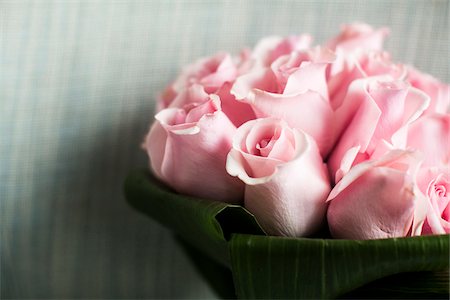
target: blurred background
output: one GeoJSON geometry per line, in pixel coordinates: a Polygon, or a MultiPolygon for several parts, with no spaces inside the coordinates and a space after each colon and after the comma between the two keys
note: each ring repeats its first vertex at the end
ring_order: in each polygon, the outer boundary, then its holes
{"type": "Polygon", "coordinates": [[[390,0],[356,1],[171,1],[167,0],[139,1],[4,1],[0,3],[0,153],[1,299],[45,298],[87,298],[107,299],[130,298],[214,298],[218,296],[209,286],[168,230],[130,208],[124,200],[122,189],[123,180],[131,169],[146,167],[148,160],[139,146],[153,118],[155,95],[176,76],[181,66],[197,58],[223,50],[236,53],[244,46],[251,46],[264,35],[313,34],[318,44],[338,33],[341,23],[364,21],[376,27],[387,26],[392,30],[386,46],[396,60],[411,64],[449,83],[449,1],[390,0]]]}

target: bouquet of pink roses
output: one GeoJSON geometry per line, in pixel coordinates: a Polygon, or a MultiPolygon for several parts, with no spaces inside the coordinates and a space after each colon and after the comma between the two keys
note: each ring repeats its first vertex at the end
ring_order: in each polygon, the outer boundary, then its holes
{"type": "Polygon", "coordinates": [[[326,217],[333,237],[357,239],[400,237],[410,235],[450,233],[450,141],[449,86],[410,67],[392,63],[388,53],[381,48],[387,29],[375,30],[366,25],[357,24],[344,27],[341,34],[322,46],[311,46],[311,38],[307,35],[286,38],[268,37],[259,42],[253,51],[244,50],[239,58],[223,53],[200,60],[188,66],[160,97],[156,118],[144,145],[150,157],[152,169],[157,177],[181,194],[243,204],[255,216],[267,233],[274,235],[306,236],[315,232],[326,217]]]}
{"type": "MultiPolygon", "coordinates": [[[[155,177],[179,194],[223,203],[224,207],[244,207],[247,214],[256,219],[253,226],[272,236],[313,237],[326,227],[334,239],[367,240],[450,233],[450,86],[410,66],[392,62],[389,54],[381,48],[388,29],[375,29],[362,23],[343,26],[340,34],[323,45],[314,46],[309,35],[263,38],[252,50],[244,49],[238,57],[223,53],[201,59],[186,67],[178,78],[159,95],[155,119],[143,145],[149,156],[151,169],[155,177]]],[[[448,251],[448,236],[442,236],[437,252],[448,251]]],[[[237,284],[238,295],[254,297],[259,295],[246,293],[243,281],[237,284]]],[[[408,270],[397,267],[396,271],[369,276],[370,280],[408,270]]],[[[438,266],[416,270],[448,269],[447,260],[438,266]]],[[[301,293],[296,295],[337,296],[324,291],[320,293],[301,293]]],[[[229,233],[247,233],[236,226],[229,233]]],[[[274,297],[283,294],[263,293],[262,296],[274,297]]],[[[227,223],[239,222],[235,215],[227,223]]],[[[236,283],[243,276],[234,274],[236,283]]],[[[313,243],[315,239],[302,239],[313,243]]],[[[352,287],[366,283],[362,281],[352,287]]]]}

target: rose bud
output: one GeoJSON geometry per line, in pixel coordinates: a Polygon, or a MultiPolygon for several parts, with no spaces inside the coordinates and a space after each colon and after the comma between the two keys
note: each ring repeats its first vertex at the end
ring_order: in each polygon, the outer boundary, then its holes
{"type": "Polygon", "coordinates": [[[194,84],[198,84],[204,87],[205,93],[214,93],[226,82],[233,82],[237,75],[237,68],[231,56],[227,53],[219,53],[211,57],[202,58],[184,68],[178,78],[164,90],[162,94],[157,97],[157,111],[169,107],[179,93],[186,88],[187,88],[194,84]]]}
{"type": "Polygon", "coordinates": [[[229,174],[237,177],[245,183],[245,190],[244,203],[246,208],[255,215],[258,221],[268,234],[288,236],[308,236],[318,229],[324,220],[326,209],[325,201],[330,191],[330,185],[326,169],[314,140],[304,132],[289,127],[285,121],[273,118],[251,120],[239,127],[233,141],[233,147],[228,155],[226,167],[229,174]]]}
{"type": "Polygon", "coordinates": [[[417,216],[417,223],[424,221],[423,230],[417,230],[414,235],[427,234],[439,234],[450,233],[450,196],[449,198],[450,186],[450,115],[446,114],[426,114],[410,125],[408,133],[408,147],[421,152],[424,156],[424,161],[418,175],[418,185],[424,196],[420,206],[423,213],[417,216]]]}
{"type": "Polygon", "coordinates": [[[317,143],[321,154],[325,156],[331,148],[334,137],[332,122],[333,111],[328,100],[328,93],[325,72],[328,64],[334,59],[334,55],[326,49],[315,48],[309,51],[296,52],[280,57],[272,63],[270,68],[258,69],[237,78],[232,88],[231,92],[237,99],[250,104],[258,118],[269,117],[284,119],[290,126],[301,130],[312,136],[317,143]]]}
{"type": "Polygon", "coordinates": [[[156,176],[179,193],[199,197],[232,203],[237,203],[242,200],[244,189],[243,183],[229,175],[225,169],[226,158],[232,143],[232,138],[236,131],[236,128],[221,110],[219,96],[211,94],[208,101],[200,104],[192,103],[180,108],[167,108],[158,113],[155,117],[155,121],[146,137],[144,146],[150,158],[151,167],[156,176]]]}
{"type": "Polygon", "coordinates": [[[353,167],[333,189],[328,198],[329,203],[327,218],[330,231],[334,238],[347,239],[374,239],[400,237],[406,236],[410,231],[414,232],[416,228],[412,228],[416,205],[421,192],[417,190],[415,175],[420,164],[421,160],[416,152],[397,150],[392,150],[382,157],[376,160],[367,161],[353,167]]]}
{"type": "Polygon", "coordinates": [[[420,189],[424,194],[425,198],[425,202],[424,206],[427,210],[425,221],[421,233],[422,235],[433,234],[450,234],[450,169],[448,165],[447,167],[435,168],[422,168],[418,176],[418,184],[420,189]]]}

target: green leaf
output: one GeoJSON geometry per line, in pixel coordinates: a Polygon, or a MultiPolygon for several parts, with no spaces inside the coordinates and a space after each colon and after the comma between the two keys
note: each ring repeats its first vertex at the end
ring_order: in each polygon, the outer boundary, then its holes
{"type": "Polygon", "coordinates": [[[127,201],[135,208],[178,233],[182,238],[208,255],[224,265],[230,267],[230,261],[227,240],[233,232],[237,231],[254,234],[264,234],[252,215],[241,206],[184,196],[176,193],[154,178],[148,170],[139,170],[130,173],[125,182],[125,193],[127,201]]]}
{"type": "MultiPolygon", "coordinates": [[[[313,238],[289,238],[265,236],[254,217],[241,206],[228,204],[179,195],[158,181],[146,170],[132,172],[125,181],[125,192],[127,200],[132,206],[174,231],[185,241],[200,250],[202,254],[198,255],[192,248],[186,248],[190,256],[199,269],[222,295],[229,296],[223,289],[229,287],[229,273],[223,272],[224,268],[231,268],[237,295],[241,298],[377,298],[381,297],[398,298],[424,298],[441,297],[449,299],[449,235],[362,241],[340,240],[313,238]],[[223,266],[216,268],[209,260],[201,259],[205,254],[223,266]],[[221,286],[221,281],[227,283],[221,286]]],[[[327,237],[326,231],[318,236],[327,237]]]]}
{"type": "MultiPolygon", "coordinates": [[[[375,280],[403,272],[438,271],[447,270],[447,272],[419,274],[419,280],[408,282],[411,278],[411,274],[402,274],[397,277],[397,285],[402,284],[400,295],[429,295],[440,296],[449,294],[448,276],[449,260],[449,235],[361,241],[349,240],[316,239],[298,238],[269,237],[235,234],[230,241],[230,246],[233,274],[238,298],[335,298],[375,280]]],[[[382,281],[374,285],[378,289],[384,289],[387,294],[381,296],[390,296],[399,287],[392,284],[396,282],[391,277],[391,281],[382,281]]],[[[357,297],[372,297],[376,295],[367,293],[372,289],[369,285],[353,295],[357,297]]]]}

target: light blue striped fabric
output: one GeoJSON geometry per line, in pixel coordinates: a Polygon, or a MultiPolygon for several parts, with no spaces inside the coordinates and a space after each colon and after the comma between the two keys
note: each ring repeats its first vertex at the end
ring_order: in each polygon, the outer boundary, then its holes
{"type": "Polygon", "coordinates": [[[264,35],[310,32],[319,43],[339,31],[339,24],[359,20],[378,26],[387,25],[393,30],[386,47],[392,52],[394,59],[413,64],[445,81],[449,82],[449,1],[388,1],[178,1],[0,1],[1,47],[0,52],[0,165],[1,253],[1,298],[102,298],[212,298],[216,297],[167,230],[128,207],[122,195],[122,182],[129,170],[147,165],[147,159],[138,146],[152,119],[155,92],[161,90],[176,74],[180,67],[196,58],[222,50],[237,52],[243,45],[252,45],[264,35]]]}

